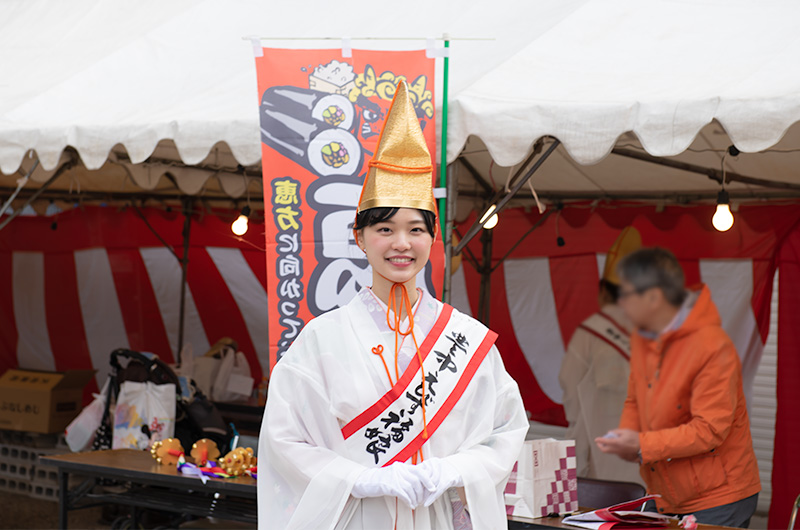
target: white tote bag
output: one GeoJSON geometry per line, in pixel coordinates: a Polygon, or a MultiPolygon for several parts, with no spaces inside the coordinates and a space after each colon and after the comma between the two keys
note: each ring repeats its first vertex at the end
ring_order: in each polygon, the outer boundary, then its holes
{"type": "Polygon", "coordinates": [[[121,385],[114,416],[114,423],[112,445],[112,449],[130,448],[137,449],[147,449],[152,442],[173,437],[174,433],[176,412],[176,388],[174,384],[167,384],[157,385],[151,382],[141,382],[125,381],[121,385]]]}
{"type": "Polygon", "coordinates": [[[222,352],[222,358],[211,391],[211,397],[212,401],[225,402],[246,400],[253,392],[254,380],[251,376],[250,368],[245,356],[242,352],[236,352],[232,349],[225,347],[222,352]]]}

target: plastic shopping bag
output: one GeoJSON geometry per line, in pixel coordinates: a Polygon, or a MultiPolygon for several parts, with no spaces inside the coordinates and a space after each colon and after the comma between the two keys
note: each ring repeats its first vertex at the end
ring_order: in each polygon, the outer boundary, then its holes
{"type": "Polygon", "coordinates": [[[174,433],[176,412],[176,388],[174,384],[167,384],[157,385],[151,382],[143,382],[125,381],[121,385],[114,416],[114,423],[112,449],[128,448],[139,449],[147,449],[152,442],[172,437],[174,433]]]}
{"type": "Polygon", "coordinates": [[[82,410],[79,414],[67,427],[65,431],[65,440],[71,451],[76,452],[84,451],[89,449],[94,439],[97,430],[101,423],[105,407],[106,397],[108,393],[109,380],[108,378],[99,394],[93,394],[94,398],[92,402],[82,410]]]}
{"type": "Polygon", "coordinates": [[[222,354],[222,360],[218,368],[217,375],[212,386],[211,395],[213,401],[227,402],[247,399],[252,393],[254,384],[249,365],[244,354],[240,352],[236,352],[230,348],[224,348],[222,354]]]}

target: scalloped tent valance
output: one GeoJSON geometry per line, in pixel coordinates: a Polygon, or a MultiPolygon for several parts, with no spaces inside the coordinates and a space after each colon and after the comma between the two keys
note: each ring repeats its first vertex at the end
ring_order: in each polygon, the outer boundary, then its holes
{"type": "MultiPolygon", "coordinates": [[[[624,133],[631,133],[649,153],[662,157],[683,152],[709,123],[717,121],[741,152],[758,151],[774,145],[800,116],[800,37],[796,30],[800,4],[788,1],[709,0],[701,3],[678,0],[543,0],[534,2],[466,0],[462,2],[410,0],[391,12],[392,25],[372,1],[358,0],[337,5],[336,25],[332,25],[328,2],[317,1],[274,4],[257,0],[192,0],[125,2],[121,0],[10,0],[0,4],[0,70],[7,73],[0,85],[0,171],[8,175],[17,171],[27,152],[36,151],[44,170],[53,170],[67,145],[75,148],[89,171],[102,167],[114,146],[122,145],[134,165],[148,158],[164,139],[173,141],[178,158],[190,166],[207,158],[212,147],[223,141],[238,165],[256,165],[260,158],[255,71],[248,34],[271,38],[264,45],[287,47],[336,47],[336,40],[277,40],[342,36],[416,38],[420,40],[353,40],[353,46],[388,49],[425,47],[425,37],[486,38],[494,40],[453,40],[451,51],[450,104],[448,160],[455,159],[471,135],[480,138],[497,164],[507,166],[522,161],[536,139],[548,135],[559,138],[572,159],[584,165],[601,161],[624,133]]],[[[615,188],[613,177],[605,177],[599,188],[615,188]]],[[[587,189],[597,189],[593,177],[580,185],[587,189]]]]}

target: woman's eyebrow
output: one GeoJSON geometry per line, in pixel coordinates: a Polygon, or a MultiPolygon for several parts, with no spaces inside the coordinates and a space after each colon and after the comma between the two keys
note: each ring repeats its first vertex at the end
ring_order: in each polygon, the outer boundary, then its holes
{"type": "MultiPolygon", "coordinates": [[[[422,219],[416,219],[414,220],[408,221],[407,224],[418,225],[424,225],[425,221],[422,219]]],[[[375,224],[397,224],[397,222],[392,218],[388,219],[375,224]]]]}

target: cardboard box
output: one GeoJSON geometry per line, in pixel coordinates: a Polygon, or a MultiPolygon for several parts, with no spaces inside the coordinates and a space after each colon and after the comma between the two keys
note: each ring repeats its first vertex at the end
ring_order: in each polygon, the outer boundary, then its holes
{"type": "Polygon", "coordinates": [[[82,394],[84,386],[94,375],[95,370],[80,370],[63,372],[47,372],[11,369],[0,377],[0,429],[46,433],[59,433],[75,418],[82,408],[82,394]]]}

